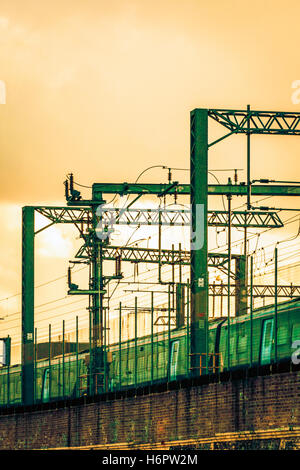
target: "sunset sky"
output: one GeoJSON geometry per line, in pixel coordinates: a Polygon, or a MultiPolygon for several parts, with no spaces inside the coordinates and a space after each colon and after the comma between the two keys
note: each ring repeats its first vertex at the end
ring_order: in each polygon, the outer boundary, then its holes
{"type": "MultiPolygon", "coordinates": [[[[248,103],[252,109],[300,111],[300,105],[292,101],[293,83],[300,78],[299,1],[261,0],[242,1],[226,0],[117,0],[2,0],[0,4],[0,80],[6,85],[6,104],[0,104],[0,146],[1,170],[0,203],[1,228],[0,299],[0,317],[6,317],[20,310],[21,274],[21,206],[38,204],[65,204],[63,182],[67,173],[73,172],[78,183],[89,186],[96,182],[133,182],[144,169],[152,165],[163,165],[182,168],[189,168],[189,112],[196,107],[245,109],[248,103]]],[[[252,177],[300,181],[299,138],[253,136],[252,143],[252,177]]],[[[66,274],[66,258],[74,257],[74,242],[67,229],[58,231],[54,228],[37,243],[38,263],[36,285],[66,274]]],[[[246,180],[246,142],[244,137],[234,137],[214,148],[209,156],[210,169],[241,168],[240,181],[246,180]]],[[[61,286],[37,295],[39,304],[67,294],[64,279],[61,286]]],[[[167,171],[155,169],[144,174],[143,182],[166,182],[167,171]]],[[[14,329],[4,319],[0,325],[2,335],[19,333],[20,315],[14,329]]],[[[299,208],[299,201],[271,199],[270,205],[299,208]]],[[[283,235],[293,237],[297,232],[299,221],[295,219],[283,235]]],[[[188,181],[188,172],[174,172],[173,179],[188,181]]],[[[210,200],[210,208],[222,208],[221,200],[210,200]]],[[[231,174],[220,172],[218,176],[223,183],[231,174]]],[[[267,242],[272,243],[281,237],[271,234],[267,242]]],[[[83,197],[90,197],[90,189],[83,189],[83,197]]],[[[239,198],[235,206],[243,204],[239,198]]],[[[297,214],[286,213],[285,218],[297,214]]]]}

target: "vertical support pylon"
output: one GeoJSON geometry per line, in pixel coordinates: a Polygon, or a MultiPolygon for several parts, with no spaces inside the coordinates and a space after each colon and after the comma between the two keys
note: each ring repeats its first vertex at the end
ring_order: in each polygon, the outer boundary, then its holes
{"type": "Polygon", "coordinates": [[[185,294],[184,285],[181,283],[177,283],[176,286],[176,328],[180,328],[184,326],[185,316],[185,294]]]}
{"type": "Polygon", "coordinates": [[[246,276],[246,259],[245,255],[235,256],[235,271],[236,281],[235,312],[236,316],[240,316],[247,313],[247,299],[246,276]]]}
{"type": "Polygon", "coordinates": [[[99,230],[98,224],[102,215],[98,213],[98,207],[106,202],[102,199],[98,199],[97,203],[91,205],[92,213],[92,220],[91,243],[92,248],[91,261],[91,272],[90,287],[93,292],[90,296],[91,314],[91,324],[90,333],[91,337],[90,374],[90,394],[96,394],[104,390],[107,370],[106,349],[106,345],[104,339],[106,328],[104,321],[105,310],[104,305],[104,297],[105,293],[104,286],[103,263],[103,247],[107,244],[108,234],[106,238],[106,228],[99,230]]]}
{"type": "Polygon", "coordinates": [[[191,112],[191,134],[190,149],[191,181],[190,179],[192,220],[191,232],[191,370],[193,375],[197,375],[201,373],[200,368],[200,354],[205,354],[205,361],[201,362],[205,368],[208,348],[207,336],[208,320],[208,248],[207,244],[208,230],[207,214],[208,196],[208,109],[196,109],[191,112]]]}
{"type": "Polygon", "coordinates": [[[98,292],[91,295],[92,314],[91,317],[91,331],[92,339],[91,337],[92,353],[90,363],[90,375],[91,385],[90,389],[91,393],[95,394],[98,392],[99,380],[99,373],[103,371],[103,305],[102,292],[103,288],[102,283],[103,283],[102,274],[102,259],[101,246],[102,240],[98,238],[96,233],[97,223],[96,211],[98,206],[94,205],[92,209],[93,230],[92,235],[92,258],[91,263],[92,273],[91,286],[92,290],[98,292]]]}
{"type": "Polygon", "coordinates": [[[34,207],[23,207],[22,212],[22,336],[21,340],[22,346],[22,401],[24,405],[31,405],[34,401],[34,207]]]}

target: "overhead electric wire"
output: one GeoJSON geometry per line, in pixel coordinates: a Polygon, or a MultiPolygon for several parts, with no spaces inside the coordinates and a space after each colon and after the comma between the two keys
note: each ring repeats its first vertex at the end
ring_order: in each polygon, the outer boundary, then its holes
{"type": "MultiPolygon", "coordinates": [[[[253,239],[257,236],[257,240],[255,252],[258,251],[258,261],[260,262],[260,269],[263,269],[263,265],[267,266],[265,255],[265,250],[263,253],[261,248],[258,250],[257,249],[258,242],[261,234],[268,232],[277,227],[271,227],[261,232],[258,236],[255,234],[248,239],[253,239]]],[[[155,267],[139,274],[140,278],[153,279],[153,275],[157,268],[155,267]]],[[[139,179],[144,173],[152,168],[156,168],[160,167],[164,169],[168,169],[169,167],[162,165],[154,165],[149,167],[142,171],[136,180],[136,184],[139,179]]],[[[49,318],[40,318],[39,315],[54,310],[52,309],[47,309],[37,313],[37,321],[40,323],[44,323],[49,318]]],[[[60,299],[56,299],[39,305],[34,308],[39,308],[45,305],[51,304],[59,301],[68,298],[68,295],[60,299]]],[[[70,314],[74,312],[78,312],[78,309],[74,310],[68,311],[57,315],[56,311],[52,312],[55,318],[70,314]]],[[[172,268],[168,266],[164,265],[163,267],[166,278],[170,277],[172,268]]],[[[65,275],[47,282],[38,286],[35,286],[35,288],[44,286],[61,279],[68,277],[65,275]]],[[[289,255],[288,249],[286,254],[280,258],[281,261],[285,261],[291,257],[295,255],[295,251],[289,255]]],[[[56,307],[55,306],[55,310],[59,308],[66,307],[70,304],[78,303],[86,300],[84,299],[80,299],[67,304],[56,307]]],[[[139,297],[141,302],[142,303],[146,302],[148,293],[141,293],[139,297]]],[[[300,224],[297,235],[289,239],[280,241],[279,243],[287,242],[295,240],[298,236],[300,232],[300,224]]],[[[140,227],[139,225],[132,233],[127,241],[123,246],[128,246],[129,242],[136,232],[140,227]]],[[[296,222],[295,216],[294,216],[284,222],[285,225],[296,222]]],[[[120,283],[120,280],[117,281],[113,281],[117,283],[111,295],[110,300],[115,292],[120,283]]],[[[119,295],[121,296],[116,296],[112,301],[113,305],[119,297],[124,297],[124,292],[119,295]]],[[[0,302],[17,296],[22,294],[19,293],[9,297],[0,300],[0,302]]],[[[83,187],[90,188],[93,186],[88,186],[75,182],[73,183],[77,185],[83,187]]],[[[244,242],[242,239],[232,243],[235,246],[244,242]]],[[[287,265],[282,267],[278,267],[278,271],[290,268],[287,265]]],[[[268,199],[274,196],[269,196],[258,200],[254,202],[259,202],[263,200],[268,199]]],[[[169,169],[186,171],[190,169],[173,168],[169,169]]],[[[174,227],[168,227],[163,230],[163,234],[164,233],[174,227]]],[[[210,171],[209,173],[220,183],[216,176],[210,171]]],[[[160,297],[166,294],[162,292],[157,294],[160,297]]],[[[228,169],[224,170],[218,169],[220,170],[212,170],[215,171],[231,171],[228,169]]],[[[226,247],[226,244],[216,248],[220,250],[222,247],[226,247]]],[[[17,312],[9,315],[16,315],[22,312],[17,312]]],[[[245,203],[235,209],[242,207],[247,204],[246,203],[245,203]]],[[[274,243],[270,244],[265,247],[274,246],[274,243]]],[[[128,279],[134,277],[134,275],[126,277],[128,279]]],[[[189,274],[183,272],[183,277],[189,274]]],[[[263,276],[269,274],[260,274],[259,277],[263,276]]],[[[141,185],[140,185],[141,189],[147,189],[141,185]]],[[[112,200],[113,201],[117,197],[117,193],[112,200]]],[[[152,285],[157,284],[154,279],[152,285]]],[[[130,195],[128,195],[125,204],[126,204],[130,195]]],[[[223,207],[224,205],[224,200],[222,195],[223,207]]],[[[84,267],[75,272],[77,272],[86,267],[84,267]]],[[[296,268],[299,264],[295,263],[296,268]]],[[[182,267],[185,268],[189,269],[188,267],[184,266],[182,267]]],[[[134,241],[130,243],[135,243],[138,241],[134,241]]],[[[80,310],[83,310],[83,306],[80,310]]],[[[158,235],[155,234],[154,237],[158,235]]],[[[53,323],[56,325],[56,322],[53,323]]],[[[10,320],[15,321],[17,320],[10,320]]]]}
{"type": "MultiPolygon", "coordinates": [[[[73,179],[73,184],[76,184],[78,186],[90,189],[92,188],[92,186],[80,184],[81,183],[75,182],[73,179]]],[[[66,176],[69,181],[70,179],[70,177],[68,173],[66,176]]]]}
{"type": "MultiPolygon", "coordinates": [[[[44,286],[62,279],[67,277],[67,275],[63,275],[59,277],[51,280],[36,286],[33,287],[36,289],[44,286]]],[[[4,298],[0,299],[0,302],[5,301],[11,298],[22,295],[22,293],[17,293],[13,295],[6,298],[4,298]]],[[[87,266],[85,266],[73,272],[76,273],[84,269],[86,269],[87,266]]]]}
{"type": "MultiPolygon", "coordinates": [[[[47,282],[34,287],[36,288],[44,286],[56,281],[64,278],[68,275],[64,275],[54,279],[47,282]]],[[[34,308],[39,308],[48,304],[54,303],[61,300],[68,298],[68,296],[65,296],[65,297],[47,302],[37,306],[34,308]]],[[[284,221],[285,226],[286,225],[295,221],[297,220],[292,220],[296,217],[294,216],[284,221]]],[[[7,315],[3,318],[7,318],[13,315],[21,314],[21,310],[7,315]]],[[[137,227],[133,233],[131,235],[128,240],[123,246],[126,246],[128,242],[130,239],[138,229],[140,227],[137,227]]],[[[234,246],[240,243],[242,243],[242,239],[239,240],[234,242],[233,242],[232,246],[234,246]]],[[[290,239],[291,240],[295,239],[299,234],[300,232],[300,225],[299,227],[298,234],[294,237],[290,239]]],[[[264,233],[268,231],[273,229],[273,227],[272,227],[260,233],[264,233]]],[[[220,248],[226,247],[226,243],[217,248],[218,249],[222,249],[220,248]]],[[[79,269],[75,272],[79,272],[87,267],[84,267],[79,269]]],[[[153,270],[149,270],[146,272],[154,271],[157,269],[153,267],[153,270]]],[[[171,227],[167,227],[164,231],[173,228],[171,227]]],[[[269,246],[273,246],[275,244],[273,243],[268,245],[265,248],[269,246]]],[[[21,294],[14,294],[16,295],[9,297],[11,298],[21,294]]],[[[63,306],[59,306],[55,308],[61,308],[65,306],[63,306]]],[[[5,299],[1,299],[1,301],[7,300],[6,297],[5,299]]],[[[286,241],[290,241],[289,240],[283,240],[282,242],[286,241]]],[[[248,238],[255,238],[256,234],[255,236],[248,238]]],[[[7,323],[10,320],[6,320],[7,323]]],[[[114,289],[113,294],[115,291],[114,289]]]]}
{"type": "MultiPolygon", "coordinates": [[[[297,215],[295,216],[293,216],[285,221],[282,222],[284,223],[282,224],[287,225],[296,221],[299,216],[297,215]]],[[[268,232],[271,230],[278,229],[278,227],[270,227],[260,232],[260,235],[264,233],[268,232]]],[[[244,239],[240,239],[232,243],[232,247],[233,246],[240,244],[244,242],[244,239]]],[[[227,246],[227,244],[225,244],[217,248],[213,248],[212,250],[214,251],[217,249],[219,250],[220,249],[227,246]]],[[[248,238],[248,240],[255,238],[256,234],[248,238]]],[[[282,226],[281,228],[283,228],[282,226]]]]}

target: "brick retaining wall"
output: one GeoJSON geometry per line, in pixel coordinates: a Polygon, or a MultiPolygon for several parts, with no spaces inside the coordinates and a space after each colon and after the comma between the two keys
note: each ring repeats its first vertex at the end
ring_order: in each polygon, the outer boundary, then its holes
{"type": "MultiPolygon", "coordinates": [[[[256,376],[249,376],[249,372],[227,376],[196,379],[146,388],[91,398],[86,397],[70,402],[51,403],[33,407],[2,411],[0,417],[0,449],[33,449],[90,446],[100,446],[110,448],[152,448],[182,445],[189,440],[189,446],[201,447],[201,442],[213,443],[222,441],[219,436],[235,434],[235,441],[239,438],[245,441],[245,433],[249,432],[257,446],[256,433],[274,431],[274,440],[281,428],[285,433],[291,432],[291,438],[286,437],[291,448],[300,446],[300,439],[295,431],[300,425],[299,401],[300,395],[300,371],[292,371],[256,376]]],[[[268,435],[271,440],[272,433],[268,435]]]]}

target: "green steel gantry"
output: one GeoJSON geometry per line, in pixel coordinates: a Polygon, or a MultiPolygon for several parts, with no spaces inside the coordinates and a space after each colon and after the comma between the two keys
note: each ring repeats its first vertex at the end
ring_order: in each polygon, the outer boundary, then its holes
{"type": "MultiPolygon", "coordinates": [[[[269,111],[258,111],[250,110],[249,104],[246,110],[196,109],[191,112],[190,119],[190,188],[192,211],[192,233],[197,235],[201,231],[201,243],[199,248],[195,243],[195,249],[191,251],[191,369],[193,374],[199,373],[199,360],[201,354],[208,359],[208,255],[207,245],[208,229],[207,212],[208,206],[208,151],[213,145],[234,134],[245,134],[247,138],[247,184],[244,188],[247,198],[247,209],[251,209],[251,197],[254,188],[251,184],[250,159],[250,138],[252,134],[281,135],[300,135],[300,113],[296,113],[269,111]],[[224,127],[229,131],[220,138],[212,142],[208,142],[208,118],[212,119],[224,127]],[[201,230],[197,223],[197,214],[196,210],[199,205],[203,208],[204,214],[201,230]]],[[[231,205],[232,191],[223,193],[228,198],[228,269],[231,270],[231,205]]],[[[228,300],[228,349],[230,342],[230,304],[228,300]]],[[[230,279],[228,275],[228,295],[230,295],[230,279]]],[[[269,195],[275,195],[269,188],[269,195]]],[[[245,242],[247,231],[245,226],[245,242]]]]}
{"type": "MultiPolygon", "coordinates": [[[[22,217],[22,399],[25,406],[34,402],[34,238],[36,234],[54,224],[61,223],[71,223],[77,227],[84,240],[84,245],[77,255],[83,257],[87,256],[91,262],[92,274],[89,289],[84,291],[70,289],[69,294],[89,294],[92,314],[93,350],[91,361],[94,373],[99,373],[103,367],[103,297],[105,293],[103,270],[103,262],[114,247],[109,246],[108,241],[99,239],[96,232],[99,219],[97,208],[105,203],[103,194],[137,195],[137,199],[144,195],[155,195],[159,197],[167,195],[190,195],[191,203],[191,211],[164,211],[165,223],[172,225],[187,225],[191,223],[191,236],[192,248],[190,253],[191,277],[191,370],[193,375],[199,373],[199,354],[207,353],[208,299],[209,292],[208,267],[213,260],[214,265],[223,267],[228,273],[227,295],[231,295],[230,277],[232,277],[231,260],[244,260],[231,254],[231,250],[225,255],[214,256],[208,253],[207,242],[207,234],[208,226],[226,226],[230,233],[231,227],[243,227],[246,235],[247,227],[281,227],[282,223],[276,211],[251,210],[251,196],[300,196],[300,184],[272,184],[265,180],[258,184],[251,183],[250,166],[250,134],[300,135],[300,113],[255,111],[248,106],[247,110],[196,109],[191,112],[190,121],[191,140],[190,145],[190,184],[181,184],[177,182],[166,184],[94,183],[92,189],[92,197],[88,200],[82,200],[79,192],[72,187],[66,189],[67,205],[63,207],[43,206],[27,206],[23,208],[22,217]],[[240,133],[247,134],[247,182],[240,184],[226,184],[208,185],[208,151],[210,147],[231,135],[240,133]],[[208,143],[208,123],[210,117],[230,131],[214,142],[208,143]],[[208,195],[225,195],[228,200],[228,211],[208,211],[208,195]],[[247,211],[231,211],[230,201],[233,196],[247,196],[247,211]],[[35,211],[49,219],[49,225],[35,232],[34,226],[35,211]],[[218,263],[214,262],[223,256],[227,262],[218,263]]],[[[108,211],[102,214],[104,223],[128,224],[162,224],[156,210],[146,210],[129,209],[112,213],[108,211]]],[[[150,262],[149,257],[163,263],[163,257],[168,255],[166,250],[133,251],[126,247],[127,256],[137,256],[139,261],[150,262]]],[[[240,291],[242,286],[237,284],[233,287],[240,291]]],[[[241,282],[242,276],[237,274],[237,282],[241,282]]],[[[241,284],[246,289],[245,278],[241,284]]],[[[237,271],[244,272],[240,265],[237,271]]]]}

